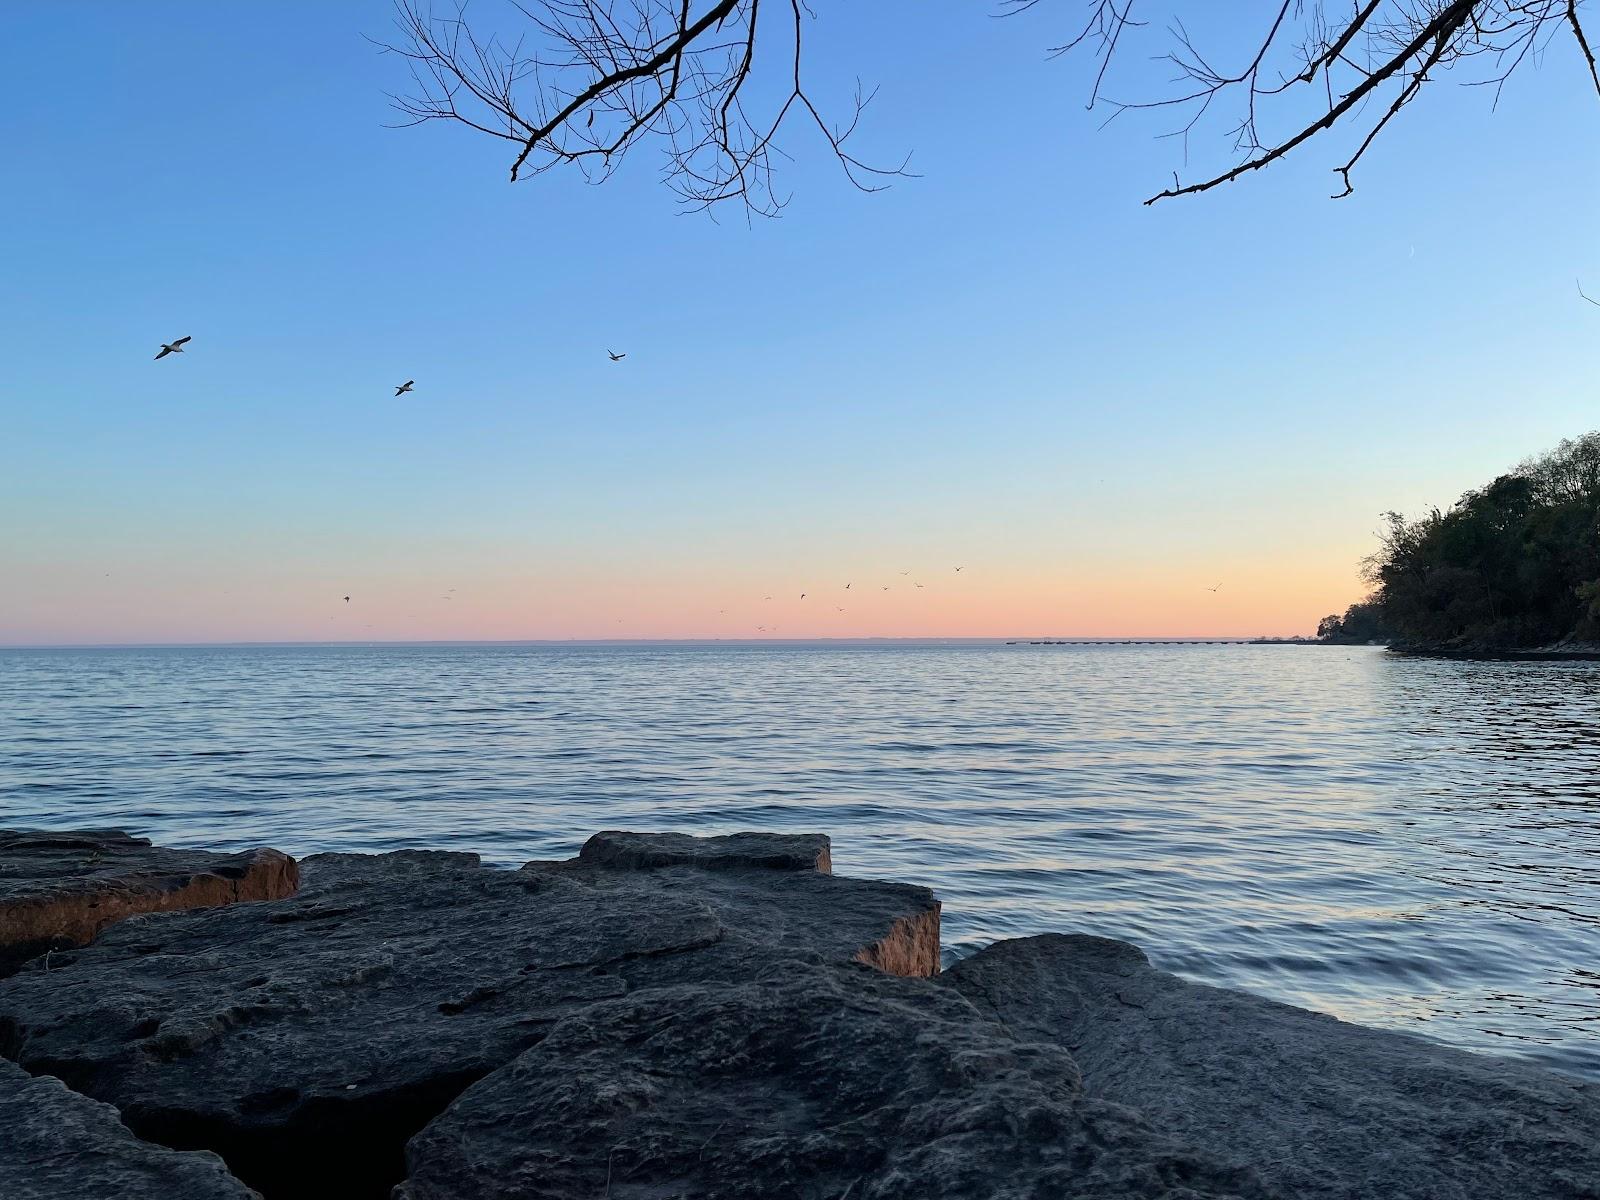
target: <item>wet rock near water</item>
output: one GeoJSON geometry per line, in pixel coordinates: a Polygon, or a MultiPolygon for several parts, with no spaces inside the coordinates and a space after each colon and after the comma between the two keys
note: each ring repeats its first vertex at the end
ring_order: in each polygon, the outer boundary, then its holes
{"type": "Polygon", "coordinates": [[[1404,1034],[1371,1029],[1241,992],[1192,983],[1154,968],[1135,946],[1101,937],[1046,935],[1000,942],[955,965],[942,979],[1021,1039],[1053,1042],[1065,1048],[1080,1068],[1087,1094],[1128,1106],[1174,1137],[1257,1171],[1279,1193],[1309,1200],[1566,1200],[1600,1196],[1600,1089],[1520,1062],[1451,1049],[1404,1034]]]}
{"type": "Polygon", "coordinates": [[[213,1147],[248,1182],[274,1195],[382,1195],[399,1177],[403,1142],[462,1090],[542,1039],[558,1021],[596,1002],[688,980],[728,984],[748,977],[778,954],[799,970],[858,957],[893,962],[924,953],[920,974],[937,968],[937,903],[927,889],[759,867],[620,869],[583,859],[510,871],[485,869],[473,855],[402,851],[387,855],[321,855],[304,859],[301,891],[290,900],[124,922],[90,946],[0,981],[0,1045],[27,1069],[57,1075],[85,1094],[113,1103],[140,1135],[175,1146],[213,1147]],[[311,1182],[298,1178],[308,1153],[326,1161],[311,1182]]]}
{"type": "Polygon", "coordinates": [[[89,830],[51,833],[0,829],[0,977],[29,959],[56,949],[87,945],[102,928],[141,913],[213,907],[247,901],[279,899],[293,894],[297,886],[296,861],[276,850],[258,849],[234,855],[163,848],[116,830],[89,830]]]}
{"type": "Polygon", "coordinates": [[[121,1200],[260,1200],[259,1196],[231,1175],[220,1158],[207,1152],[180,1152],[139,1140],[121,1122],[116,1108],[75,1093],[53,1077],[34,1077],[8,1062],[0,1062],[0,1195],[9,1200],[63,1200],[67,1198],[114,1198],[121,1200]]]}

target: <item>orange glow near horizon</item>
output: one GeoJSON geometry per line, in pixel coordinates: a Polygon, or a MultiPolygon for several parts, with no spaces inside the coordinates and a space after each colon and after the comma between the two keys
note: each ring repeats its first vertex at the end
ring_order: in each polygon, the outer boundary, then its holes
{"type": "Polygon", "coordinates": [[[480,569],[424,576],[416,571],[366,571],[344,580],[304,572],[289,576],[238,571],[225,578],[194,571],[176,580],[166,571],[62,572],[51,587],[33,590],[28,605],[0,634],[4,644],[676,639],[977,638],[1030,637],[1243,637],[1313,633],[1318,618],[1359,598],[1363,590],[1355,572],[1308,556],[1306,562],[1248,561],[1210,571],[1119,565],[1119,570],[1041,570],[973,561],[957,573],[952,566],[781,576],[761,583],[747,571],[721,582],[681,569],[636,576],[613,569],[583,568],[556,577],[480,569]]]}

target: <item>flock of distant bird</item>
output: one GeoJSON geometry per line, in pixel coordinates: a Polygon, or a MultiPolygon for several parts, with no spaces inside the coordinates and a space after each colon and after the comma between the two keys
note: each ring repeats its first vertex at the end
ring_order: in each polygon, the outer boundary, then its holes
{"type": "MultiPolygon", "coordinates": [[[[156,362],[169,355],[184,353],[184,345],[192,340],[192,336],[184,336],[170,343],[162,343],[159,351],[155,357],[156,362]]],[[[397,385],[394,393],[396,397],[414,390],[415,380],[408,380],[401,385],[397,385]]],[[[621,361],[627,356],[626,352],[617,353],[608,349],[607,354],[611,362],[621,361]]]]}
{"type": "MultiPolygon", "coordinates": [[[[757,625],[756,629],[760,632],[776,632],[778,627],[774,626],[757,625]]],[[[852,580],[843,586],[843,591],[850,591],[854,585],[852,580]]],[[[799,594],[800,601],[808,598],[810,592],[803,592],[799,594]]],[[[886,592],[892,589],[889,585],[880,585],[880,590],[886,592]]],[[[914,582],[912,586],[921,590],[924,586],[921,582],[914,582]]],[[[771,595],[764,595],[763,601],[772,601],[775,597],[771,595]]],[[[835,605],[835,611],[842,613],[846,611],[843,607],[835,605]]],[[[964,568],[959,566],[953,568],[954,573],[961,573],[964,568]]],[[[901,571],[900,576],[908,576],[910,571],[901,571]]],[[[725,614],[727,610],[719,610],[719,614],[725,614]]]]}
{"type": "MultiPolygon", "coordinates": [[[[169,355],[183,353],[185,344],[192,340],[192,336],[185,336],[168,343],[163,343],[155,358],[156,362],[169,355]]],[[[415,380],[408,380],[395,388],[395,397],[414,391],[415,380]]],[[[626,358],[626,352],[620,353],[607,349],[608,358],[614,363],[626,358]]],[[[757,625],[756,630],[762,632],[777,632],[777,626],[757,625]]],[[[1208,592],[1216,593],[1223,584],[1219,583],[1216,587],[1206,588],[1208,592]]],[[[843,590],[850,591],[853,585],[853,581],[845,583],[843,590]]],[[[915,589],[923,589],[924,585],[920,582],[913,582],[915,589]]],[[[886,592],[892,589],[888,585],[881,585],[880,590],[886,592]]],[[[810,593],[802,592],[798,597],[804,601],[810,593]]],[[[351,597],[347,594],[342,598],[346,604],[350,603],[351,597]]],[[[953,571],[960,574],[964,567],[956,566],[953,571]]],[[[835,606],[836,612],[845,612],[843,607],[835,606]]],[[[770,601],[775,597],[768,594],[763,600],[770,601]]],[[[900,576],[908,576],[910,571],[901,571],[900,576]]],[[[452,599],[447,595],[442,599],[452,599]]],[[[724,615],[727,610],[719,610],[724,615]]]]}

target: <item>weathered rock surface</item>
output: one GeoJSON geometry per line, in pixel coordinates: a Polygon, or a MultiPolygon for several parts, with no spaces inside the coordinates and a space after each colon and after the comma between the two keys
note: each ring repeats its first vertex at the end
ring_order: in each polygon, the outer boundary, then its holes
{"type": "Polygon", "coordinates": [[[219,1157],[206,1152],[180,1152],[138,1140],[121,1122],[115,1108],[74,1093],[53,1077],[33,1077],[11,1063],[0,1062],[0,1195],[7,1200],[83,1200],[115,1197],[119,1200],[258,1200],[259,1196],[230,1175],[219,1157]]]}
{"type": "MultiPolygon", "coordinates": [[[[134,915],[104,929],[104,899],[82,906],[99,932],[91,944],[30,961],[0,984],[0,1052],[41,1079],[0,1061],[0,1196],[153,1195],[378,1198],[402,1181],[402,1200],[665,1200],[669,1197],[883,1200],[1044,1197],[1284,1200],[1600,1200],[1600,1089],[1512,1062],[1450,1050],[1157,972],[1134,947],[1098,938],[1049,936],[996,944],[931,981],[938,967],[938,904],[926,889],[831,876],[827,838],[748,835],[709,839],[612,832],[595,836],[576,859],[498,872],[468,854],[321,855],[305,860],[300,893],[264,903],[134,915]]],[[[235,883],[276,868],[272,851],[229,859],[156,849],[120,834],[0,835],[0,867],[31,861],[33,874],[0,874],[0,906],[38,895],[178,894],[203,874],[235,883]]]]}
{"type": "Polygon", "coordinates": [[[0,830],[0,975],[8,974],[25,960],[53,949],[86,945],[106,926],[136,914],[219,906],[244,901],[277,899],[294,894],[298,878],[295,860],[272,849],[259,849],[231,855],[156,847],[146,840],[115,830],[89,830],[52,833],[0,830]]]}
{"type": "Polygon", "coordinates": [[[831,872],[831,844],[826,835],[786,835],[749,832],[701,838],[677,833],[655,834],[605,830],[592,836],[580,850],[579,859],[593,863],[633,869],[645,869],[672,866],[743,870],[753,868],[831,872]]]}
{"type": "Polygon", "coordinates": [[[269,1195],[382,1195],[399,1179],[404,1141],[468,1085],[540,1041],[558,1020],[588,1005],[645,988],[696,981],[727,988],[779,955],[799,969],[863,955],[889,961],[914,953],[898,930],[937,928],[937,903],[926,889],[838,878],[813,871],[676,867],[636,871],[578,860],[508,871],[484,870],[473,855],[402,852],[381,856],[321,855],[304,860],[300,894],[275,903],[137,918],[105,931],[93,945],[30,966],[0,985],[0,1051],[33,1071],[57,1075],[85,1094],[114,1103],[135,1133],[172,1146],[215,1148],[242,1179],[269,1195]]]}
{"type": "Polygon", "coordinates": [[[847,967],[792,968],[775,964],[760,978],[731,987],[692,985],[651,990],[585,1009],[561,1022],[540,1045],[470,1088],[408,1146],[409,1175],[396,1200],[563,1200],[621,1198],[926,1200],[1070,1197],[1124,1200],[1267,1196],[1252,1174],[1187,1149],[1158,1133],[1127,1108],[1082,1095],[1071,1058],[1056,1045],[1017,1043],[950,989],[847,967]]]}
{"type": "Polygon", "coordinates": [[[687,835],[604,832],[590,838],[572,863],[530,863],[523,870],[579,871],[598,886],[640,887],[635,871],[649,872],[652,886],[674,894],[694,893],[714,905],[736,905],[738,927],[747,935],[769,946],[788,946],[794,920],[822,919],[829,906],[870,919],[850,936],[860,944],[848,957],[892,974],[913,977],[935,975],[940,970],[940,904],[927,889],[830,876],[831,846],[824,835],[739,834],[698,839],[687,835]]]}
{"type": "Polygon", "coordinates": [[[1022,1039],[1050,1040],[1066,1048],[1080,1067],[1087,1093],[1136,1108],[1171,1135],[1240,1164],[1252,1165],[1272,1187],[1303,1200],[1565,1200],[1600,1197],[1600,1089],[1509,1060],[1449,1049],[1402,1034],[1369,1029],[1248,994],[1190,983],[1153,968],[1138,948],[1109,939],[1050,935],[1002,942],[958,963],[941,978],[1022,1039]]]}

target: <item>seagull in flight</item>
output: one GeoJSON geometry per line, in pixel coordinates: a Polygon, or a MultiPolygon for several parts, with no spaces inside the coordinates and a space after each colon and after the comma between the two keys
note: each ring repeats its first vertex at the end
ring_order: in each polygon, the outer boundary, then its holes
{"type": "Polygon", "coordinates": [[[160,350],[154,359],[158,361],[170,354],[183,353],[183,346],[192,339],[191,336],[185,336],[170,343],[163,343],[160,350]]]}
{"type": "Polygon", "coordinates": [[[953,570],[957,573],[960,573],[964,568],[960,566],[956,566],[953,570]]]}
{"type": "Polygon", "coordinates": [[[607,354],[612,362],[616,362],[620,361],[626,357],[626,352],[618,353],[612,351],[608,349],[607,354]]]}
{"type": "Polygon", "coordinates": [[[351,598],[351,597],[347,595],[343,597],[343,598],[346,603],[349,603],[351,598]]]}
{"type": "Polygon", "coordinates": [[[1219,590],[1222,584],[1220,583],[1214,587],[1209,588],[1205,589],[1210,592],[1215,593],[1219,590]]]}
{"type": "Polygon", "coordinates": [[[395,396],[397,397],[413,390],[414,384],[414,380],[408,380],[402,385],[396,386],[395,396]]]}
{"type": "Polygon", "coordinates": [[[800,595],[800,599],[805,599],[807,594],[805,593],[801,593],[800,595]]]}
{"type": "Polygon", "coordinates": [[[847,583],[844,590],[849,590],[851,587],[851,583],[847,583]]]}

